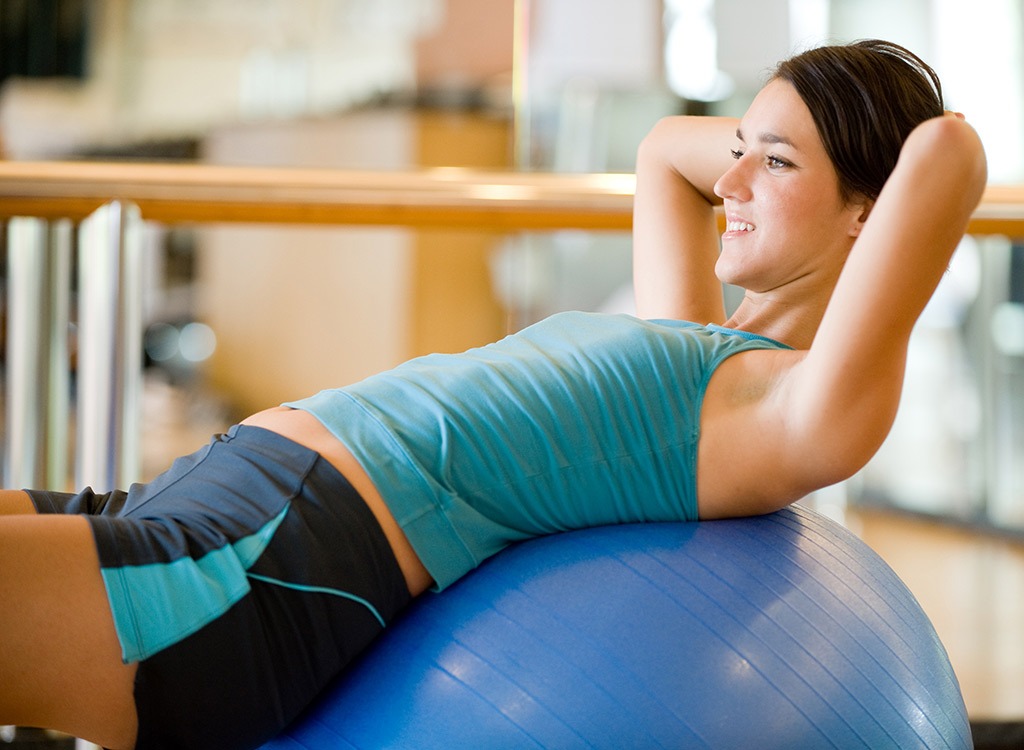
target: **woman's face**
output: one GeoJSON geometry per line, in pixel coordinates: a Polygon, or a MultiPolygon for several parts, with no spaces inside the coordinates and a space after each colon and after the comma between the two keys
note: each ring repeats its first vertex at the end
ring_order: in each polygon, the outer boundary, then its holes
{"type": "Polygon", "coordinates": [[[838,179],[807,107],[790,83],[776,78],[759,93],[740,123],[734,165],[716,182],[715,193],[723,199],[727,225],[716,270],[720,280],[765,294],[795,284],[834,284],[862,222],[866,206],[846,204],[840,196],[838,179]]]}

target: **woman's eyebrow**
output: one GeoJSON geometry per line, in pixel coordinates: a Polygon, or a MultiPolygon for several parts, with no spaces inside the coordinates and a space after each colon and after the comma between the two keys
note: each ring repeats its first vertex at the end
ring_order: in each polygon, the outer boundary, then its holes
{"type": "MultiPolygon", "coordinates": [[[[758,137],[758,142],[766,144],[778,144],[787,145],[794,148],[797,148],[795,144],[786,137],[770,132],[761,132],[758,137]]],[[[741,130],[738,128],[736,132],[737,137],[741,142],[746,142],[741,130]]]]}

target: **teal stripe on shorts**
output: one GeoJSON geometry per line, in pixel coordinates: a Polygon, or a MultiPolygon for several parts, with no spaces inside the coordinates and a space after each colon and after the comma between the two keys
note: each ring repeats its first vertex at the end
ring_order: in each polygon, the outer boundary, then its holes
{"type": "Polygon", "coordinates": [[[257,532],[223,548],[211,551],[199,559],[183,558],[170,562],[101,569],[122,650],[122,658],[126,663],[143,660],[195,632],[224,613],[251,589],[246,572],[267,546],[289,510],[290,505],[257,532]]]}

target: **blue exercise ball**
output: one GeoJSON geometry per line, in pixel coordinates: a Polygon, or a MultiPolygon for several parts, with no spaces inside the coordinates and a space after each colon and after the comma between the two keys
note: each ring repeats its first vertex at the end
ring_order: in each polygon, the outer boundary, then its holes
{"type": "Polygon", "coordinates": [[[962,694],[946,653],[925,613],[895,573],[866,545],[835,522],[797,506],[765,517],[715,522],[608,526],[538,538],[509,548],[442,593],[422,596],[298,721],[264,750],[347,748],[373,749],[624,748],[971,748],[972,742],[962,694]]]}

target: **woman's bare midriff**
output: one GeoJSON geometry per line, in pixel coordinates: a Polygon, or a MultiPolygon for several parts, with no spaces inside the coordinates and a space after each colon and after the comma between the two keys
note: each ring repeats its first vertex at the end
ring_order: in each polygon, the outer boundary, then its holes
{"type": "Polygon", "coordinates": [[[317,419],[307,412],[286,407],[276,407],[254,414],[241,422],[245,425],[256,426],[274,432],[318,453],[329,462],[350,482],[366,503],[376,518],[391,546],[411,594],[416,597],[434,583],[369,476],[348,449],[323,426],[317,419]]]}

